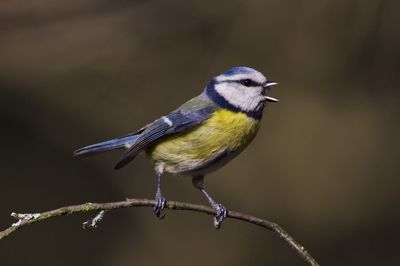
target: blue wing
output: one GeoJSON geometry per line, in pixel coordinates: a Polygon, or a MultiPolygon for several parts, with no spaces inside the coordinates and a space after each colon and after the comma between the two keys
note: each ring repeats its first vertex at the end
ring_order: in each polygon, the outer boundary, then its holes
{"type": "Polygon", "coordinates": [[[158,119],[146,127],[144,130],[126,153],[120,158],[115,167],[115,169],[121,168],[135,158],[140,152],[161,139],[167,136],[181,132],[191,128],[199,124],[210,117],[215,108],[211,106],[207,106],[193,110],[180,109],[158,119]]]}

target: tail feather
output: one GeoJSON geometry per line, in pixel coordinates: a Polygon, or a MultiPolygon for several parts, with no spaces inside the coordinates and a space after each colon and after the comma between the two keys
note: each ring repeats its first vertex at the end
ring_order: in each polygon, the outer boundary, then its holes
{"type": "Polygon", "coordinates": [[[130,135],[126,136],[110,140],[90,145],[79,149],[75,151],[74,151],[73,155],[76,156],[92,154],[94,154],[110,150],[126,147],[128,148],[135,142],[139,135],[130,135]]]}

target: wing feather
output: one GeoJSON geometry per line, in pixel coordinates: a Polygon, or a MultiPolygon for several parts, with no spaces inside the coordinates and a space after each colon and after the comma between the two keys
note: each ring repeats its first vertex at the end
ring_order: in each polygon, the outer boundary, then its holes
{"type": "Polygon", "coordinates": [[[132,160],[143,150],[147,148],[157,141],[161,140],[167,136],[187,130],[199,124],[210,117],[215,108],[211,106],[205,106],[205,107],[196,109],[191,111],[185,110],[176,110],[168,115],[154,121],[153,123],[149,124],[127,152],[120,158],[115,167],[115,169],[121,168],[132,160]]]}

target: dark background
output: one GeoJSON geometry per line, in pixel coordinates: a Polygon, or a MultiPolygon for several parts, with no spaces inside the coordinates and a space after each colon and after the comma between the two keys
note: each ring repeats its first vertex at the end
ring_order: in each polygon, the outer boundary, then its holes
{"type": "MultiPolygon", "coordinates": [[[[0,5],[0,79],[1,163],[0,226],[4,229],[14,222],[10,212],[39,212],[70,204],[121,200],[127,197],[153,197],[155,191],[152,165],[142,156],[120,171],[112,171],[120,152],[84,159],[71,157],[72,151],[82,146],[131,132],[171,110],[200,92],[210,78],[233,66],[245,65],[256,68],[280,83],[271,93],[282,102],[267,107],[259,135],[243,154],[206,180],[210,193],[229,208],[248,213],[277,222],[307,248],[322,265],[397,265],[400,261],[399,162],[400,2],[395,0],[287,1],[211,1],[45,0],[27,1],[1,0],[0,5]]],[[[108,214],[98,230],[81,230],[81,223],[91,216],[81,214],[58,218],[25,228],[0,242],[0,265],[304,265],[303,261],[271,232],[237,221],[227,220],[220,231],[213,230],[211,217],[197,213],[166,211],[167,217],[162,222],[156,219],[149,208],[119,210],[108,214]]],[[[190,178],[166,176],[163,185],[166,199],[206,204],[205,200],[191,185],[190,178]]]]}

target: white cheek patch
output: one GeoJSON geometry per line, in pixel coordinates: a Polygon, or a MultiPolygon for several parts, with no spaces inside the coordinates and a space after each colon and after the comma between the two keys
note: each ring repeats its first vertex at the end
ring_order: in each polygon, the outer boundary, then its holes
{"type": "Polygon", "coordinates": [[[256,111],[263,105],[259,104],[264,101],[264,97],[262,94],[262,87],[245,87],[239,84],[225,83],[220,83],[215,85],[215,89],[217,93],[223,97],[229,103],[243,111],[256,111]]]}

